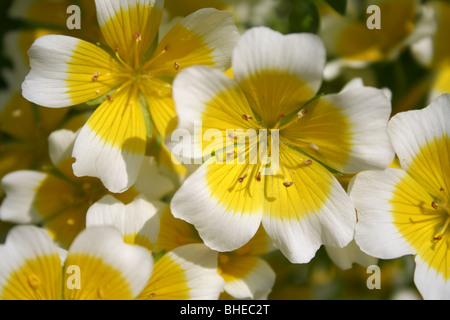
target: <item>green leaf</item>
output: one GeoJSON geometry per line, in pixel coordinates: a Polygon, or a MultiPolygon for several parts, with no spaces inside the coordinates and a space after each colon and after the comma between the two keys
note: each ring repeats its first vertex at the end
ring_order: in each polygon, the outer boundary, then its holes
{"type": "Polygon", "coordinates": [[[158,261],[161,257],[165,255],[167,251],[168,250],[164,249],[163,250],[157,253],[153,253],[153,256],[154,262],[158,261]]]}
{"type": "Polygon", "coordinates": [[[320,23],[320,18],[318,10],[315,4],[308,0],[297,0],[293,1],[289,18],[289,24],[290,32],[302,32],[317,33],[320,23]]]}
{"type": "Polygon", "coordinates": [[[339,14],[344,15],[346,14],[347,2],[347,0],[326,0],[326,1],[333,9],[339,13],[339,14]]]}

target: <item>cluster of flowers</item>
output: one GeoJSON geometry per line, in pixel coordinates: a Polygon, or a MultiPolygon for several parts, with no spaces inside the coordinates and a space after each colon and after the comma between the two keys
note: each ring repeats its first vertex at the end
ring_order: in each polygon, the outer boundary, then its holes
{"type": "MultiPolygon", "coordinates": [[[[420,62],[441,72],[450,62],[450,50],[442,44],[450,6],[437,0],[425,5],[413,0],[375,1],[383,15],[383,30],[370,30],[355,17],[324,9],[322,32],[283,34],[264,26],[239,30],[231,11],[203,8],[181,18],[168,18],[163,0],[87,0],[85,21],[96,20],[100,29],[83,27],[84,39],[40,29],[21,36],[34,41],[28,51],[30,65],[22,70],[21,88],[5,97],[0,116],[0,130],[28,147],[7,144],[1,175],[4,195],[0,208],[0,220],[14,224],[0,247],[0,299],[217,299],[225,294],[236,299],[267,299],[275,280],[275,273],[261,255],[278,249],[292,264],[308,264],[323,244],[337,265],[374,263],[375,258],[390,259],[409,254],[416,255],[415,285],[425,299],[450,299],[450,97],[438,75],[429,106],[422,109],[400,112],[392,116],[391,91],[365,85],[360,78],[350,80],[339,93],[320,93],[324,77],[331,80],[347,68],[361,68],[375,61],[394,58],[404,47],[411,47],[420,62]],[[241,134],[251,130],[277,136],[264,149],[267,158],[277,153],[277,171],[267,174],[268,161],[216,162],[261,148],[259,133],[240,143],[241,134]],[[193,139],[173,139],[173,132],[188,132],[193,139]],[[210,129],[228,139],[204,139],[210,129]],[[339,178],[344,175],[352,176],[347,191],[339,178]],[[194,160],[195,165],[184,165],[185,158],[194,160]]],[[[46,1],[35,1],[34,5],[44,7],[46,1]]]]}

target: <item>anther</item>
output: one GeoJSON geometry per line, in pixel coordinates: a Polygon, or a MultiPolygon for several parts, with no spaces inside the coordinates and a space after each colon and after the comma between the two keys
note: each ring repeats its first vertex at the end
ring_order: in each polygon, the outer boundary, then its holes
{"type": "Polygon", "coordinates": [[[100,76],[100,72],[97,72],[93,73],[92,77],[92,81],[95,81],[93,82],[97,81],[99,76],[100,76]]]}
{"type": "Polygon", "coordinates": [[[175,70],[179,70],[180,66],[180,63],[179,62],[175,62],[174,65],[175,70]]]}
{"type": "Polygon", "coordinates": [[[305,164],[309,166],[310,165],[312,165],[313,161],[310,159],[308,159],[304,161],[305,164]]]}
{"type": "Polygon", "coordinates": [[[436,200],[433,200],[431,204],[431,206],[435,209],[439,208],[438,207],[436,200]]]}
{"type": "Polygon", "coordinates": [[[253,117],[252,117],[248,115],[244,115],[246,114],[242,115],[242,119],[247,120],[245,121],[253,120],[253,117]]]}
{"type": "Polygon", "coordinates": [[[95,92],[97,95],[100,94],[100,90],[97,89],[95,92]]]}
{"type": "Polygon", "coordinates": [[[136,40],[140,42],[141,40],[142,42],[141,34],[139,32],[135,32],[135,34],[134,35],[136,40]]]}
{"type": "Polygon", "coordinates": [[[106,95],[107,100],[111,102],[113,101],[113,99],[110,95],[106,95]]]}
{"type": "Polygon", "coordinates": [[[313,143],[309,143],[309,148],[313,149],[313,150],[317,151],[319,150],[319,146],[317,144],[313,143]]]}
{"type": "Polygon", "coordinates": [[[36,274],[30,274],[27,279],[29,285],[32,289],[36,289],[40,286],[41,282],[39,278],[36,274]]]}
{"type": "Polygon", "coordinates": [[[258,172],[258,174],[256,178],[256,179],[258,182],[261,181],[261,172],[258,172]]]}
{"type": "Polygon", "coordinates": [[[237,180],[239,181],[237,182],[242,183],[247,176],[247,174],[245,174],[237,180]]]}
{"type": "Polygon", "coordinates": [[[297,116],[299,119],[303,118],[306,114],[306,110],[304,109],[302,109],[297,115],[297,116]]]}
{"type": "Polygon", "coordinates": [[[284,182],[283,185],[287,188],[293,185],[295,183],[291,182],[284,182]]]}

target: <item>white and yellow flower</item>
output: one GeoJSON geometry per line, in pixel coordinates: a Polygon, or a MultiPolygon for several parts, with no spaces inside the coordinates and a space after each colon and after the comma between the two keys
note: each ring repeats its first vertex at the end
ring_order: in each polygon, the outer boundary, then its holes
{"type": "Polygon", "coordinates": [[[210,9],[199,10],[180,21],[158,41],[158,30],[161,20],[164,1],[160,0],[112,0],[95,0],[98,22],[108,48],[104,49],[94,44],[67,36],[51,35],[38,38],[29,50],[31,70],[22,85],[24,97],[39,105],[50,107],[65,107],[93,100],[103,101],[94,112],[80,132],[74,147],[73,155],[76,159],[73,167],[76,176],[98,176],[111,192],[123,192],[135,182],[144,157],[147,137],[159,134],[165,136],[171,129],[176,121],[170,83],[178,72],[189,66],[202,64],[225,70],[230,62],[230,53],[239,35],[231,13],[210,9]]]}
{"type": "Polygon", "coordinates": [[[149,203],[144,197],[139,197],[129,204],[125,205],[110,195],[107,195],[91,206],[87,214],[86,223],[88,229],[94,226],[105,226],[110,225],[119,229],[126,243],[137,244],[145,247],[158,256],[162,254],[155,262],[152,275],[149,281],[137,298],[142,299],[171,300],[170,299],[182,300],[217,299],[224,286],[224,281],[217,272],[217,253],[208,248],[203,243],[187,244],[173,248],[168,248],[161,252],[154,249],[159,234],[161,213],[167,210],[168,205],[156,202],[149,203]]]}
{"type": "MultiPolygon", "coordinates": [[[[275,274],[271,267],[264,259],[264,255],[271,252],[275,249],[271,240],[261,227],[252,239],[245,245],[241,248],[230,252],[218,252],[218,272],[225,282],[221,298],[226,297],[231,297],[237,299],[266,299],[271,291],[275,281],[275,274]]],[[[194,243],[203,243],[194,227],[185,221],[174,217],[168,207],[160,216],[160,229],[155,246],[156,253],[165,250],[172,250],[181,246],[194,243]]]]}
{"type": "Polygon", "coordinates": [[[240,39],[233,53],[234,80],[212,68],[197,66],[184,70],[175,79],[173,89],[179,123],[168,145],[177,159],[206,160],[183,184],[173,197],[171,207],[174,216],[187,221],[195,226],[206,245],[218,251],[233,251],[243,246],[255,235],[261,223],[278,248],[293,262],[304,263],[309,261],[322,244],[343,247],[352,240],[356,219],[355,210],[348,196],[331,171],[354,173],[368,168],[386,168],[395,156],[386,131],[391,105],[383,91],[354,82],[339,93],[317,97],[325,61],[325,50],[320,39],[313,34],[294,34],[284,36],[265,27],[248,30],[240,39]],[[278,161],[278,172],[273,167],[274,175],[265,173],[278,161]],[[253,133],[246,144],[242,133],[253,133]],[[249,157],[256,150],[260,150],[261,157],[249,157]],[[243,150],[245,155],[243,159],[236,158],[243,150]],[[267,141],[256,149],[265,136],[267,141]]]}
{"type": "MultiPolygon", "coordinates": [[[[23,224],[29,223],[42,225],[51,235],[58,245],[67,248],[78,233],[85,228],[85,219],[88,208],[106,194],[111,194],[103,185],[99,179],[90,177],[75,177],[72,168],[73,159],[71,156],[76,137],[76,133],[66,130],[59,130],[52,133],[49,138],[49,153],[53,164],[46,167],[46,171],[22,170],[11,172],[2,179],[2,187],[5,191],[6,196],[0,208],[0,220],[23,224]]],[[[141,193],[151,200],[158,200],[173,190],[173,185],[171,181],[160,173],[157,165],[152,158],[148,157],[144,160],[139,177],[134,186],[122,193],[113,194],[124,203],[128,203],[141,193]]]]}
{"type": "Polygon", "coordinates": [[[390,120],[388,130],[401,165],[401,169],[389,168],[383,171],[368,171],[357,174],[350,186],[350,195],[358,211],[359,220],[356,227],[356,240],[361,249],[371,255],[384,259],[391,259],[410,254],[415,255],[416,266],[414,280],[419,291],[425,299],[450,299],[450,293],[450,136],[450,95],[446,94],[439,97],[424,109],[399,113],[390,120]]]}
{"type": "Polygon", "coordinates": [[[152,273],[153,259],[150,253],[143,247],[124,243],[120,232],[112,227],[95,227],[84,230],[74,241],[67,252],[62,251],[53,242],[46,231],[35,226],[17,226],[10,230],[4,245],[0,245],[0,300],[123,300],[136,298],[146,285],[152,273]]]}

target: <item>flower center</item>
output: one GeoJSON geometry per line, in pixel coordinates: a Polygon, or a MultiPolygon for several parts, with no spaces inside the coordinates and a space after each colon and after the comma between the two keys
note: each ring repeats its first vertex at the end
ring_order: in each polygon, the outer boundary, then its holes
{"type": "MultiPolygon", "coordinates": [[[[439,211],[440,215],[441,213],[443,217],[443,222],[441,226],[437,229],[437,231],[433,237],[433,241],[437,241],[442,240],[443,237],[446,232],[450,231],[450,209],[449,204],[443,201],[434,200],[431,204],[432,208],[439,211]]],[[[441,193],[445,191],[442,187],[441,190],[440,188],[441,193]]]]}

